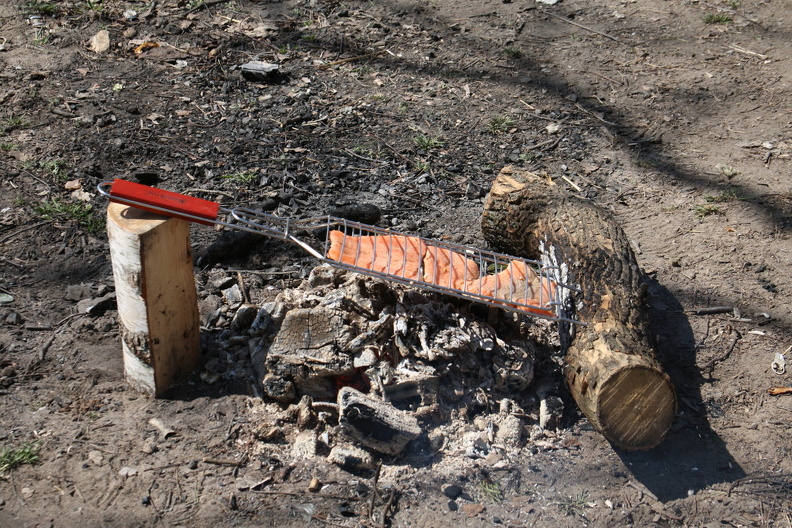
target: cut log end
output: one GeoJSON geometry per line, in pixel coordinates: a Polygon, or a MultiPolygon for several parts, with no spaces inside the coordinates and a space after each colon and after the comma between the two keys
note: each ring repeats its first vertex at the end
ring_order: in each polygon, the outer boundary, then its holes
{"type": "Polygon", "coordinates": [[[603,431],[608,439],[621,448],[632,450],[651,449],[662,441],[674,418],[677,406],[675,392],[668,376],[664,373],[655,369],[641,366],[626,368],[614,374],[601,385],[597,416],[603,431]]]}

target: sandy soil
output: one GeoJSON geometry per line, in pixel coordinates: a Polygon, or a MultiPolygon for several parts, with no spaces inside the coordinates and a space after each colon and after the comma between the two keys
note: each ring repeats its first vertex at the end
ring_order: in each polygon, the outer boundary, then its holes
{"type": "MultiPolygon", "coordinates": [[[[555,5],[523,1],[336,2],[162,1],[149,3],[108,1],[3,2],[0,11],[0,449],[6,454],[27,445],[38,451],[38,462],[9,469],[0,479],[0,523],[4,526],[490,526],[791,526],[790,396],[768,394],[768,388],[790,386],[789,373],[779,365],[792,342],[790,231],[792,5],[782,0],[683,1],[679,0],[565,0],[555,5]],[[349,203],[370,203],[382,210],[380,225],[475,245],[484,244],[478,226],[484,196],[498,170],[509,163],[539,173],[611,210],[626,231],[649,281],[651,310],[661,359],[677,388],[680,411],[664,443],[649,452],[627,453],[612,447],[570,404],[561,428],[493,457],[416,453],[384,459],[379,476],[349,474],[320,457],[301,457],[291,435],[277,442],[261,440],[270,424],[295,432],[286,407],[257,397],[245,353],[224,343],[227,318],[215,284],[240,269],[254,303],[301,282],[313,263],[295,249],[262,238],[213,245],[219,233],[196,227],[193,241],[202,314],[220,309],[203,334],[204,367],[165,399],[148,399],[124,385],[116,311],[89,316],[77,313],[77,301],[112,291],[112,275],[103,220],[106,201],[94,191],[99,182],[121,177],[234,205],[249,204],[294,217],[309,217],[349,203]],[[278,78],[254,83],[240,76],[240,65],[255,59],[280,65],[278,78]],[[458,484],[469,497],[450,501],[443,488],[458,484]],[[729,306],[729,312],[697,316],[695,309],[729,306]],[[320,492],[307,491],[313,477],[323,484],[320,492]],[[166,433],[150,423],[154,417],[173,431],[166,433]]],[[[472,419],[459,425],[461,434],[482,425],[472,419]]]]}

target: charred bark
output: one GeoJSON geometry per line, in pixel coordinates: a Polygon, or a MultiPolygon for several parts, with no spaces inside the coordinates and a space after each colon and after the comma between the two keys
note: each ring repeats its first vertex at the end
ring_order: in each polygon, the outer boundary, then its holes
{"type": "Polygon", "coordinates": [[[562,272],[569,283],[577,285],[582,292],[570,299],[576,318],[588,326],[573,327],[567,343],[565,373],[570,390],[580,408],[597,430],[618,446],[627,449],[649,449],[660,443],[671,424],[676,411],[676,396],[669,378],[656,360],[649,325],[645,281],[625,233],[609,213],[589,200],[566,193],[547,179],[528,172],[506,166],[499,174],[486,201],[482,224],[483,234],[498,250],[551,263],[563,263],[562,272]]]}

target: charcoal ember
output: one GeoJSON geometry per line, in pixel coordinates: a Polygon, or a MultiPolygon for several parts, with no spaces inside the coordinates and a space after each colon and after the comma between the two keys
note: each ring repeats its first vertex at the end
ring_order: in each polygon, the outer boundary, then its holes
{"type": "Polygon", "coordinates": [[[508,448],[517,448],[521,447],[523,427],[523,420],[514,415],[508,415],[499,420],[496,436],[496,440],[498,444],[508,448]]]}
{"type": "Polygon", "coordinates": [[[560,428],[560,423],[564,410],[564,405],[563,401],[560,397],[553,395],[547,395],[541,399],[540,403],[539,420],[540,427],[544,430],[554,430],[560,428]]]}
{"type": "Polygon", "coordinates": [[[528,342],[500,345],[492,359],[492,369],[496,389],[511,394],[517,394],[525,390],[532,383],[534,376],[534,366],[536,353],[534,345],[528,342]]]}
{"type": "Polygon", "coordinates": [[[381,453],[396,455],[400,454],[408,443],[416,438],[422,433],[415,416],[396,409],[387,403],[375,400],[350,387],[343,387],[338,394],[339,416],[339,423],[344,433],[364,446],[381,453]]]}
{"type": "Polygon", "coordinates": [[[271,301],[263,304],[257,314],[250,327],[250,335],[255,336],[260,336],[270,331],[273,327],[281,325],[284,318],[289,309],[285,304],[278,302],[271,301]]]}
{"type": "Polygon", "coordinates": [[[330,215],[352,221],[368,224],[375,224],[381,219],[381,212],[380,208],[373,204],[361,203],[355,203],[336,207],[329,211],[330,215]]]}
{"type": "Polygon", "coordinates": [[[241,332],[248,328],[252,323],[257,315],[258,311],[254,305],[248,304],[242,304],[235,314],[231,322],[231,329],[236,332],[241,332]]]}
{"type": "Polygon", "coordinates": [[[317,424],[317,415],[313,408],[313,399],[308,395],[302,397],[296,407],[296,424],[299,430],[311,429],[315,428],[317,424]]]}
{"type": "Polygon", "coordinates": [[[439,387],[439,376],[432,376],[418,375],[414,377],[401,380],[384,387],[387,398],[390,403],[397,408],[403,410],[415,410],[420,407],[431,406],[437,402],[437,394],[439,387]]]}
{"type": "Polygon", "coordinates": [[[272,374],[267,374],[261,382],[262,388],[267,396],[274,400],[286,403],[293,401],[296,396],[296,390],[293,382],[287,378],[272,374]]]}
{"type": "Polygon", "coordinates": [[[351,375],[354,371],[352,356],[344,352],[345,346],[354,331],[348,324],[346,313],[336,309],[323,307],[294,309],[288,312],[285,317],[280,329],[267,354],[266,367],[268,372],[282,376],[288,376],[293,380],[300,394],[308,394],[318,399],[327,395],[311,393],[311,389],[318,381],[321,386],[325,384],[315,379],[351,375]]]}
{"type": "Polygon", "coordinates": [[[355,446],[344,444],[333,446],[328,457],[328,461],[351,473],[359,473],[363,471],[373,471],[376,467],[376,461],[373,455],[369,452],[361,448],[355,446]]]}

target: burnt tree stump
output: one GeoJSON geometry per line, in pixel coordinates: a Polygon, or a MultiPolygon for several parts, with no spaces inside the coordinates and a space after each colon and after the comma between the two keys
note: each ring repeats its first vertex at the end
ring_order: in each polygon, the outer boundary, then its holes
{"type": "Polygon", "coordinates": [[[655,358],[646,302],[646,284],[626,235],[609,213],[589,200],[569,194],[545,178],[507,166],[498,175],[486,200],[481,229],[489,242],[499,250],[549,263],[563,263],[562,272],[565,281],[582,289],[569,300],[578,320],[588,325],[562,329],[566,343],[565,375],[571,392],[579,407],[597,430],[619,447],[627,449],[649,449],[660,443],[670,426],[676,412],[676,397],[672,383],[655,358]]]}

